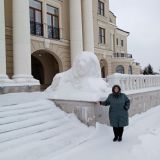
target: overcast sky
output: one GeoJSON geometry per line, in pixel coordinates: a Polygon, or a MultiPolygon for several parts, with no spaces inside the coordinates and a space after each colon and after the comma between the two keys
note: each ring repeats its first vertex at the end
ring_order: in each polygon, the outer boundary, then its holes
{"type": "Polygon", "coordinates": [[[130,32],[130,35],[128,39],[128,53],[131,53],[136,61],[141,63],[142,68],[150,63],[153,67],[154,71],[159,71],[160,67],[160,0],[110,0],[110,9],[117,17],[117,26],[120,28],[130,32]]]}

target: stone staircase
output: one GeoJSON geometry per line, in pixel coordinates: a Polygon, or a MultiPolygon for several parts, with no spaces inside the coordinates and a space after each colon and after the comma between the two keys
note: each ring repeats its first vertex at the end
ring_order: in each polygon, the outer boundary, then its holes
{"type": "Polygon", "coordinates": [[[79,122],[73,115],[70,115],[62,111],[54,105],[54,103],[48,100],[39,101],[22,104],[7,106],[1,106],[0,109],[0,159],[7,160],[15,159],[18,160],[48,160],[49,158],[53,158],[62,153],[82,143],[87,140],[91,133],[92,129],[79,122]]]}

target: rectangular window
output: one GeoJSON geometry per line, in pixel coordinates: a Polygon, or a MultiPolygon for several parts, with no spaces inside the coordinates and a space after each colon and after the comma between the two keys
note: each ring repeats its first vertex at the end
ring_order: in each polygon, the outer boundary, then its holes
{"type": "Polygon", "coordinates": [[[121,45],[123,48],[124,44],[124,41],[122,39],[121,41],[121,45]]]}
{"type": "Polygon", "coordinates": [[[48,31],[48,38],[56,39],[60,39],[59,24],[59,9],[52,6],[47,5],[47,15],[48,31]]]}
{"type": "Polygon", "coordinates": [[[116,40],[116,43],[118,46],[119,42],[118,37],[116,40]]]}
{"type": "Polygon", "coordinates": [[[105,44],[105,29],[100,27],[99,28],[99,43],[101,44],[105,44]]]}
{"type": "Polygon", "coordinates": [[[105,16],[105,5],[102,1],[98,0],[98,14],[104,16],[105,16]]]}
{"type": "Polygon", "coordinates": [[[29,1],[30,7],[30,26],[31,34],[41,36],[43,36],[43,30],[42,15],[42,3],[36,0],[31,0],[29,1]]]}

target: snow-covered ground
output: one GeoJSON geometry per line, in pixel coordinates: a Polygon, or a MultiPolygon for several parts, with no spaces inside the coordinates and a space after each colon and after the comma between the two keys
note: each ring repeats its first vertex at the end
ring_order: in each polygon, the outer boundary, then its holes
{"type": "Polygon", "coordinates": [[[46,100],[47,96],[45,93],[35,92],[37,93],[23,93],[0,95],[0,160],[72,160],[136,160],[159,160],[160,154],[160,106],[153,108],[145,113],[137,115],[131,118],[130,119],[130,125],[125,128],[124,134],[122,142],[112,142],[113,135],[112,128],[105,125],[97,124],[96,128],[91,127],[89,128],[78,121],[75,116],[66,114],[59,109],[50,101],[46,100]]]}

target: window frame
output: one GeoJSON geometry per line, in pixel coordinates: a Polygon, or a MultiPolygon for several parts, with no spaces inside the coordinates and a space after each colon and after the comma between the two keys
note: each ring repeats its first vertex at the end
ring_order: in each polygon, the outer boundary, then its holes
{"type": "Polygon", "coordinates": [[[121,40],[121,47],[124,47],[124,40],[121,40]]]}
{"type": "Polygon", "coordinates": [[[105,16],[105,3],[99,0],[98,1],[98,14],[102,16],[105,16]]]}
{"type": "Polygon", "coordinates": [[[106,32],[105,28],[99,27],[99,44],[106,44],[106,34],[105,36],[106,32]]]}
{"type": "Polygon", "coordinates": [[[117,47],[119,44],[119,40],[120,39],[116,38],[116,43],[117,47]]]}
{"type": "MultiPolygon", "coordinates": [[[[51,25],[52,29],[54,29],[55,28],[58,30],[58,37],[56,38],[54,38],[53,33],[54,35],[53,30],[52,31],[52,35],[50,38],[48,33],[48,38],[59,39],[60,39],[60,35],[59,26],[60,26],[59,21],[59,14],[55,14],[52,13],[47,11],[47,26],[50,26],[48,23],[48,15],[51,16],[51,25]],[[53,20],[54,18],[55,17],[56,17],[58,21],[58,27],[55,27],[53,21],[55,20],[53,20]]],[[[47,6],[58,9],[58,13],[59,13],[59,8],[52,6],[48,4],[47,5],[47,6]]]]}
{"type": "Polygon", "coordinates": [[[42,2],[37,0],[32,0],[35,1],[36,1],[41,4],[41,9],[36,8],[31,6],[29,6],[29,11],[30,13],[32,9],[33,13],[33,19],[35,20],[31,21],[31,16],[30,19],[30,23],[34,23],[34,34],[33,35],[39,36],[43,36],[44,32],[43,34],[43,15],[42,6],[42,2]],[[41,26],[41,34],[37,34],[36,29],[36,23],[39,23],[41,26]],[[37,22],[36,21],[36,12],[39,12],[41,16],[41,23],[37,22]]]}

